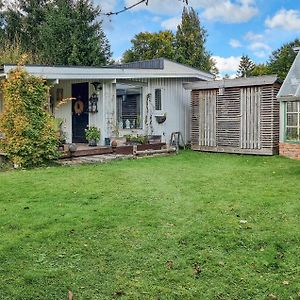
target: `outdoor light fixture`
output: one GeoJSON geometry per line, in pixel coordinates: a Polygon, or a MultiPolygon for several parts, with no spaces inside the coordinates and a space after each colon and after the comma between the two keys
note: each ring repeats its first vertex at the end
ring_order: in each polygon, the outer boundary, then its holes
{"type": "Polygon", "coordinates": [[[95,91],[91,96],[89,99],[89,112],[92,113],[97,113],[98,111],[98,99],[99,101],[97,94],[101,89],[102,91],[102,87],[100,82],[92,82],[91,84],[94,86],[95,90],[95,91]]]}

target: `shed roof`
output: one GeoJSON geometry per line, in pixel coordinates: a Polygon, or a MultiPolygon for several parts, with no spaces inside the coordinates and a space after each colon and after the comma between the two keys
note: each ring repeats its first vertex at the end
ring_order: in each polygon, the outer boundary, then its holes
{"type": "Polygon", "coordinates": [[[190,83],[186,83],[184,84],[184,88],[190,90],[196,90],[217,89],[222,88],[237,87],[254,86],[271,85],[275,83],[276,82],[280,82],[280,81],[277,75],[266,75],[264,76],[251,77],[245,78],[227,79],[219,80],[204,82],[199,81],[190,83]]]}
{"type": "MultiPolygon", "coordinates": [[[[88,80],[101,79],[137,79],[160,78],[191,78],[201,80],[212,80],[214,75],[165,59],[150,60],[152,61],[139,62],[115,66],[97,67],[75,66],[60,66],[38,65],[28,65],[24,66],[25,70],[32,75],[40,76],[46,79],[53,80],[71,80],[84,79],[88,80]],[[149,68],[151,64],[154,68],[149,68]]],[[[0,71],[0,76],[8,74],[10,70],[16,67],[16,65],[4,65],[0,71]]]]}
{"type": "Polygon", "coordinates": [[[281,88],[277,96],[278,99],[283,100],[288,98],[292,100],[295,99],[295,100],[300,98],[300,48],[295,48],[294,50],[298,53],[295,59],[281,88]]]}

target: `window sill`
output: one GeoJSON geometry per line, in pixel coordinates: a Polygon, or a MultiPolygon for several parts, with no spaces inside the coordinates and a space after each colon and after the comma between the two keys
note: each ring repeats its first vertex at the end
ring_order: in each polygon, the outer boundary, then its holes
{"type": "Polygon", "coordinates": [[[284,143],[289,144],[300,144],[300,141],[298,140],[284,140],[284,143]]]}

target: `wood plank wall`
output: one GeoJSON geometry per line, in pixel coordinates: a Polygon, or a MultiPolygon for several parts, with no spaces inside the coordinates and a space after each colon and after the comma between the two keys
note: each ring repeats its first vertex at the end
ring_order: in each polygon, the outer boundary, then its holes
{"type": "Polygon", "coordinates": [[[220,146],[235,147],[239,147],[240,141],[239,135],[240,129],[240,88],[229,88],[225,90],[224,95],[218,95],[217,100],[217,145],[220,146]]]}
{"type": "Polygon", "coordinates": [[[192,126],[191,133],[192,149],[197,150],[213,151],[232,152],[247,153],[272,154],[278,152],[279,136],[279,103],[276,98],[280,85],[276,84],[272,85],[240,88],[239,87],[227,88],[221,96],[218,89],[210,90],[196,90],[192,91],[192,101],[191,105],[192,117],[192,126]]]}
{"type": "Polygon", "coordinates": [[[215,90],[210,90],[208,91],[201,91],[199,97],[199,145],[204,146],[216,146],[216,104],[217,94],[215,90]]]}
{"type": "Polygon", "coordinates": [[[241,115],[240,122],[240,147],[243,149],[261,149],[260,136],[260,109],[261,89],[258,87],[249,87],[247,88],[241,88],[240,93],[240,107],[241,105],[240,114],[241,115]]]}

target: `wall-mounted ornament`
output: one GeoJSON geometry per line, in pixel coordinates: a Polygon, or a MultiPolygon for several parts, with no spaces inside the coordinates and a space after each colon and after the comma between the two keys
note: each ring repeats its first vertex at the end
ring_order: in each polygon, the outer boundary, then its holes
{"type": "Polygon", "coordinates": [[[100,82],[94,82],[90,83],[94,86],[95,91],[91,96],[89,99],[89,112],[92,113],[97,113],[98,111],[98,102],[99,100],[98,96],[98,92],[102,90],[102,86],[100,82]]]}

